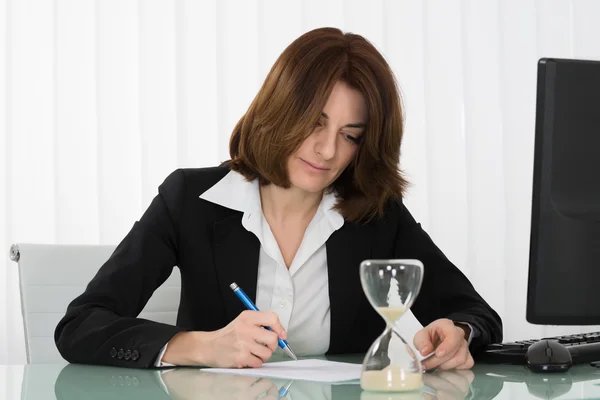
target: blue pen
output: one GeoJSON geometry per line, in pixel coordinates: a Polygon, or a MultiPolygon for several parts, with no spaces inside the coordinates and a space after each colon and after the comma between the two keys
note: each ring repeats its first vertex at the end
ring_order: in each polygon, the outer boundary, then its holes
{"type": "Polygon", "coordinates": [[[280,388],[279,393],[279,397],[280,399],[284,398],[288,395],[290,386],[295,381],[291,380],[293,381],[290,381],[285,385],[280,388]]]}
{"type": "MultiPolygon", "coordinates": [[[[243,303],[247,309],[255,311],[259,311],[255,305],[240,287],[234,282],[229,286],[237,296],[243,303]]],[[[279,347],[282,349],[284,353],[294,360],[298,360],[288,343],[284,340],[278,338],[279,347]]],[[[273,330],[269,327],[263,327],[271,331],[273,330]]]]}

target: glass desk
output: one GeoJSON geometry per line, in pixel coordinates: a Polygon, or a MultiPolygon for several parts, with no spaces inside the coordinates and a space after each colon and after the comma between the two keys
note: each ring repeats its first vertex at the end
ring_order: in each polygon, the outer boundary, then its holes
{"type": "MultiPolygon", "coordinates": [[[[469,399],[600,399],[600,370],[588,365],[576,365],[568,373],[550,374],[533,373],[522,366],[494,365],[477,364],[471,371],[436,371],[425,374],[425,386],[421,392],[392,394],[363,392],[357,382],[337,384],[303,381],[288,382],[283,380],[218,374],[199,371],[194,368],[181,368],[169,370],[147,370],[66,364],[0,366],[0,399],[13,400],[21,398],[26,400],[63,399],[264,399],[279,399],[279,388],[289,384],[289,394],[284,398],[291,400],[360,399],[364,400],[469,399]]],[[[361,363],[362,356],[329,357],[331,360],[361,363]]]]}

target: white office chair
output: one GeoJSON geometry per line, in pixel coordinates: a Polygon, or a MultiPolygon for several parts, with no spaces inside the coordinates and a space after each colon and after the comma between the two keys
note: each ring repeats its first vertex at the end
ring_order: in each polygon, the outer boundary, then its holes
{"type": "MultiPolygon", "coordinates": [[[[114,251],[115,246],[101,245],[57,245],[20,243],[12,245],[10,251],[10,259],[18,263],[21,305],[24,327],[27,362],[31,364],[64,362],[54,343],[54,331],[59,321],[64,315],[68,304],[85,290],[86,286],[98,270],[114,251]]],[[[180,295],[180,277],[178,268],[174,268],[173,272],[164,284],[156,290],[138,317],[175,325],[180,295]]]]}

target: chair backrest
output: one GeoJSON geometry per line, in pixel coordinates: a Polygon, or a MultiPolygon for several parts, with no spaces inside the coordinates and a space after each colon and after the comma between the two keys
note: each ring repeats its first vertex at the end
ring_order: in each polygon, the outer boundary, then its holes
{"type": "MultiPolygon", "coordinates": [[[[18,263],[21,304],[25,336],[25,344],[28,363],[49,363],[64,362],[54,343],[54,331],[59,321],[64,315],[68,304],[85,290],[86,286],[113,252],[116,246],[100,245],[57,245],[20,243],[11,246],[10,255],[11,259],[18,263]]],[[[166,282],[157,289],[138,317],[175,325],[180,296],[180,277],[178,268],[174,268],[173,272],[166,282]]]]}

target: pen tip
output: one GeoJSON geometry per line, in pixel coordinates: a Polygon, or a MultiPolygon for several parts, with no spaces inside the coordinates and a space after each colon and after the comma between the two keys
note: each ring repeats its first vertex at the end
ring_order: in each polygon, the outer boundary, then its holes
{"type": "Polygon", "coordinates": [[[230,284],[230,287],[232,290],[236,290],[238,287],[238,285],[234,282],[230,284]]]}
{"type": "Polygon", "coordinates": [[[296,356],[292,350],[289,345],[283,349],[285,354],[286,354],[291,358],[296,361],[298,360],[296,356]]]}

